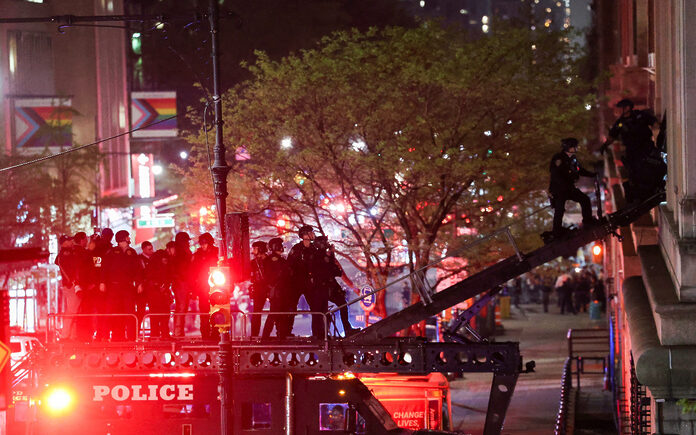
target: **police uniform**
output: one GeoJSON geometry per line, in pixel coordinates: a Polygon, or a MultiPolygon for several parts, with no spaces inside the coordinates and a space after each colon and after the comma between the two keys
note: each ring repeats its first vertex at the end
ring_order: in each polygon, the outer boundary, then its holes
{"type": "MultiPolygon", "coordinates": [[[[104,259],[102,281],[105,285],[105,299],[108,312],[112,314],[135,314],[136,286],[141,283],[142,271],[137,252],[129,246],[124,250],[119,245],[108,251],[104,259]]],[[[111,335],[112,340],[116,341],[124,339],[134,340],[136,332],[131,318],[124,317],[111,317],[107,322],[111,335]]]]}
{"type": "MultiPolygon", "coordinates": [[[[271,252],[262,262],[264,277],[264,283],[267,289],[270,300],[270,312],[290,312],[295,310],[297,305],[297,300],[291,284],[291,279],[292,273],[289,261],[277,252],[271,252]]],[[[263,338],[268,338],[275,325],[277,335],[280,339],[291,335],[294,317],[287,315],[272,315],[268,316],[264,325],[262,335],[263,338]]]]}
{"type": "MultiPolygon", "coordinates": [[[[262,259],[258,254],[251,262],[251,282],[250,295],[252,302],[252,312],[259,313],[263,310],[266,300],[270,299],[270,295],[268,285],[266,281],[265,264],[267,257],[262,259]]],[[[250,320],[252,336],[258,336],[261,329],[261,315],[252,315],[250,320]]],[[[289,280],[289,276],[283,279],[289,280]]]]}
{"type": "MultiPolygon", "coordinates": [[[[314,310],[310,301],[311,299],[312,287],[310,274],[311,260],[316,254],[316,249],[313,244],[307,246],[301,241],[291,248],[287,258],[292,275],[291,277],[292,285],[289,290],[288,303],[292,310],[296,310],[301,296],[304,294],[306,301],[310,306],[310,310],[314,310]]],[[[294,324],[294,317],[290,319],[290,330],[294,324]]]]}
{"type": "Polygon", "coordinates": [[[177,315],[174,319],[175,336],[184,336],[184,328],[186,321],[184,314],[188,311],[190,293],[194,286],[192,270],[192,255],[188,243],[188,239],[184,242],[182,238],[176,240],[176,244],[175,253],[171,260],[172,266],[172,288],[175,299],[175,311],[177,315]]]}
{"type": "Polygon", "coordinates": [[[582,167],[574,156],[569,156],[566,152],[562,151],[553,156],[550,163],[550,181],[549,190],[552,198],[551,202],[554,209],[553,232],[556,235],[560,235],[563,229],[562,222],[565,211],[565,201],[570,200],[580,203],[582,211],[583,223],[587,223],[593,221],[591,204],[590,199],[574,185],[580,176],[594,177],[595,173],[588,171],[582,167]]]}
{"type": "MultiPolygon", "coordinates": [[[[328,311],[328,304],[331,288],[337,284],[335,278],[341,276],[342,270],[337,264],[332,254],[326,250],[321,250],[315,249],[310,260],[310,265],[309,272],[311,287],[310,297],[308,301],[311,311],[325,313],[328,311]]],[[[323,338],[325,333],[325,328],[324,319],[320,316],[312,315],[312,333],[315,338],[323,338]]]]}
{"type": "Polygon", "coordinates": [[[218,335],[216,329],[212,328],[210,321],[210,308],[208,276],[210,268],[217,266],[219,254],[217,247],[211,244],[207,249],[200,248],[193,254],[192,261],[192,268],[196,278],[192,297],[198,299],[198,304],[199,312],[204,313],[200,315],[200,328],[202,339],[209,340],[215,339],[218,335]]]}
{"type": "Polygon", "coordinates": [[[171,277],[169,267],[169,256],[166,250],[157,250],[148,258],[141,254],[140,258],[143,268],[143,295],[149,309],[150,317],[151,338],[169,338],[169,315],[172,301],[171,290],[171,277]]]}
{"type": "MultiPolygon", "coordinates": [[[[63,246],[60,250],[55,260],[55,264],[59,266],[61,274],[60,298],[59,298],[61,306],[58,308],[67,316],[63,318],[63,324],[62,339],[75,339],[76,317],[70,315],[78,314],[80,301],[75,292],[75,287],[79,260],[74,247],[63,246]]],[[[66,240],[71,240],[67,237],[66,240]]]]}

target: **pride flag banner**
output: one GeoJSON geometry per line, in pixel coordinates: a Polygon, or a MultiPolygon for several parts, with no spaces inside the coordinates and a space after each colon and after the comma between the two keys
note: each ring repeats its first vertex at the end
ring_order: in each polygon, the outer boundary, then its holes
{"type": "Polygon", "coordinates": [[[72,102],[71,98],[52,97],[32,98],[22,98],[18,97],[12,99],[13,105],[13,135],[15,149],[23,150],[39,151],[48,148],[64,148],[72,146],[72,127],[74,111],[71,106],[72,102]]]}
{"type": "Polygon", "coordinates": [[[131,92],[131,113],[132,129],[138,129],[132,133],[132,138],[157,138],[176,137],[178,133],[177,125],[176,92],[131,92]]]}

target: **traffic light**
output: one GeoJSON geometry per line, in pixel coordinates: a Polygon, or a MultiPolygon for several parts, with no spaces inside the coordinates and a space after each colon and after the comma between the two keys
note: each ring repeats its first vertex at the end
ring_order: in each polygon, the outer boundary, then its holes
{"type": "Polygon", "coordinates": [[[603,246],[601,242],[595,242],[595,243],[592,247],[592,252],[593,262],[597,264],[602,264],[603,262],[603,250],[604,252],[603,246]]]}
{"type": "Polygon", "coordinates": [[[222,331],[230,329],[230,312],[231,284],[230,269],[227,267],[211,267],[209,270],[209,277],[208,282],[210,287],[209,292],[210,306],[210,321],[213,326],[218,328],[222,331]]]}

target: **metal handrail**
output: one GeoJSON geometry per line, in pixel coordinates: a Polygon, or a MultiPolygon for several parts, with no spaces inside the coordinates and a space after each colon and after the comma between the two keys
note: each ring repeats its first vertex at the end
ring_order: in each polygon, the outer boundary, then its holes
{"type": "Polygon", "coordinates": [[[82,314],[49,313],[47,317],[46,338],[46,343],[53,343],[53,335],[50,333],[55,333],[55,320],[59,319],[70,318],[91,317],[95,318],[120,317],[132,318],[135,326],[136,338],[139,336],[139,323],[136,314],[130,313],[104,313],[82,314]],[[51,327],[53,324],[54,328],[51,327]]]}
{"type": "Polygon", "coordinates": [[[338,311],[342,308],[355,304],[375,294],[385,290],[392,285],[407,279],[409,279],[413,276],[425,271],[431,267],[439,264],[448,258],[454,257],[485,242],[490,240],[504,233],[515,251],[515,255],[522,261],[523,257],[510,231],[510,228],[519,224],[526,219],[550,208],[550,206],[546,206],[536,210],[529,214],[518,219],[514,222],[499,228],[492,233],[472,242],[466,244],[442,257],[412,272],[386,284],[383,286],[357,298],[349,301],[328,311],[328,314],[332,314],[338,311]]]}
{"type": "Polygon", "coordinates": [[[610,350],[609,333],[608,329],[576,329],[570,328],[567,333],[568,349],[568,358],[574,360],[576,365],[575,373],[578,390],[580,387],[580,374],[605,374],[608,366],[607,361],[610,350]],[[585,361],[596,361],[602,363],[602,371],[585,371],[585,361]]]}
{"type": "MultiPolygon", "coordinates": [[[[183,313],[175,312],[170,312],[168,313],[146,313],[143,317],[141,321],[141,325],[145,325],[145,320],[157,317],[164,317],[171,318],[191,316],[205,315],[209,315],[209,312],[187,312],[183,313]]],[[[145,331],[147,330],[151,331],[152,327],[152,323],[150,321],[150,327],[148,328],[140,327],[138,335],[136,341],[145,341],[145,331]]]]}
{"type": "Polygon", "coordinates": [[[248,319],[253,316],[276,315],[287,316],[291,315],[293,316],[310,314],[310,316],[321,315],[324,323],[324,336],[322,341],[327,342],[328,340],[328,323],[327,319],[328,313],[311,311],[260,311],[258,312],[236,312],[231,314],[241,315],[243,321],[242,330],[243,334],[237,335],[233,330],[231,336],[232,340],[238,339],[243,340],[251,337],[246,334],[248,319]]]}
{"type": "Polygon", "coordinates": [[[561,382],[561,389],[559,407],[554,432],[555,435],[565,435],[567,432],[567,428],[569,413],[568,407],[570,396],[572,389],[572,362],[573,358],[568,357],[566,360],[563,367],[563,372],[561,382]]]}

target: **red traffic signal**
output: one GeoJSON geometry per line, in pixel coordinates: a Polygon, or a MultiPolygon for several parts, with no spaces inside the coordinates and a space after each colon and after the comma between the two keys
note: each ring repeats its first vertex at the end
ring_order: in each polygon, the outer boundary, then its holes
{"type": "Polygon", "coordinates": [[[602,243],[600,242],[596,242],[592,247],[591,251],[592,249],[593,262],[598,264],[602,264],[603,262],[603,258],[604,248],[602,243]]]}
{"type": "Polygon", "coordinates": [[[209,271],[209,276],[208,283],[210,287],[209,292],[209,298],[211,306],[210,311],[211,324],[221,329],[229,329],[230,325],[230,312],[231,284],[230,269],[227,267],[211,267],[209,271]]]}

